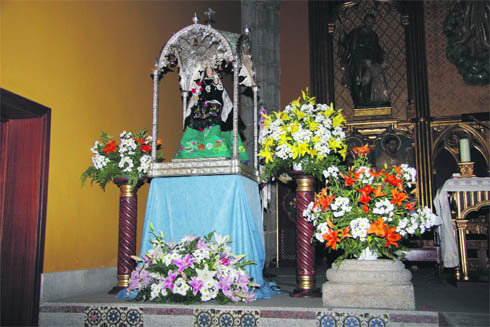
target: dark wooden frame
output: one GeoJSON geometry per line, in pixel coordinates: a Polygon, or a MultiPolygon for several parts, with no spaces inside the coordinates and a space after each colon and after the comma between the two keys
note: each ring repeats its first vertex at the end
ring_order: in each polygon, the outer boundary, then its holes
{"type": "Polygon", "coordinates": [[[0,207],[1,299],[1,325],[25,325],[32,326],[38,324],[41,276],[43,269],[48,183],[50,138],[51,109],[6,90],[0,88],[1,112],[0,133],[1,137],[0,162],[0,207]]]}

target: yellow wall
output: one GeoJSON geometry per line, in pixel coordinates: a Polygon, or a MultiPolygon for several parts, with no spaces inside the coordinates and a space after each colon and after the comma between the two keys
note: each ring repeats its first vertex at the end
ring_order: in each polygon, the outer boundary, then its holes
{"type": "MultiPolygon", "coordinates": [[[[75,270],[117,266],[117,240],[119,193],[115,185],[109,185],[104,193],[97,185],[80,187],[80,175],[91,163],[90,148],[103,130],[117,137],[123,129],[134,131],[145,128],[151,131],[152,89],[151,68],[162,47],[173,33],[190,24],[195,10],[204,22],[203,12],[210,6],[218,13],[214,17],[216,29],[240,32],[240,2],[179,1],[17,1],[2,0],[0,4],[0,34],[0,87],[52,108],[49,180],[44,272],[75,270]]],[[[163,152],[168,160],[176,151],[180,137],[181,103],[176,74],[171,72],[160,84],[160,136],[163,140],[163,152]]],[[[138,252],[149,184],[145,184],[138,193],[138,252]]]]}

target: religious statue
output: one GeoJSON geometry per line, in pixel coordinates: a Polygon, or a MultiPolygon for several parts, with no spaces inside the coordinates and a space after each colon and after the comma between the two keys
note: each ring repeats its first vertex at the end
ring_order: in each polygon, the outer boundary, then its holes
{"type": "Polygon", "coordinates": [[[490,32],[489,27],[490,5],[490,1],[454,1],[450,10],[444,22],[444,33],[448,39],[446,54],[449,61],[456,65],[465,82],[471,85],[488,85],[490,82],[489,57],[490,51],[490,32]]]}
{"type": "Polygon", "coordinates": [[[389,168],[394,165],[399,165],[405,162],[398,152],[401,146],[401,142],[398,136],[393,134],[389,134],[381,141],[383,150],[381,154],[376,158],[376,166],[377,172],[386,167],[389,168]]]}
{"type": "Polygon", "coordinates": [[[339,56],[344,72],[342,83],[349,88],[355,108],[390,106],[390,102],[384,72],[386,65],[384,58],[385,53],[380,45],[378,36],[373,29],[376,20],[374,15],[368,13],[364,18],[361,26],[354,29],[346,35],[341,32],[339,40],[339,56]]]}
{"type": "MultiPolygon", "coordinates": [[[[226,91],[218,74],[213,67],[208,66],[202,71],[200,80],[194,81],[191,90],[192,94],[185,113],[185,129],[180,143],[180,147],[174,157],[176,159],[203,158],[224,157],[231,158],[233,153],[233,131],[225,130],[223,128],[232,109],[232,102],[226,91]]],[[[239,159],[244,162],[249,159],[239,135],[238,140],[239,159]]]]}

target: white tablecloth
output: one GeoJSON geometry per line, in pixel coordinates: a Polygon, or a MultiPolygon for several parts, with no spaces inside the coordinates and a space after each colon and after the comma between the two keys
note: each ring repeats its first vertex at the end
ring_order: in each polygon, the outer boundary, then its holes
{"type": "Polygon", "coordinates": [[[434,203],[437,215],[442,219],[443,223],[440,227],[441,249],[442,258],[444,267],[455,267],[459,265],[459,252],[453,229],[449,200],[450,192],[459,192],[468,191],[472,192],[477,191],[490,191],[490,177],[485,177],[483,178],[477,177],[471,178],[454,178],[447,180],[444,184],[438,191],[434,199],[434,203]]]}

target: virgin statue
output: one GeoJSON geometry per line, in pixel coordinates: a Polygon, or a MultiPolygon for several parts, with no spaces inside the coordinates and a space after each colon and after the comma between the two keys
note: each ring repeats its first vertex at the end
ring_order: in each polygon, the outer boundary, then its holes
{"type": "MultiPolygon", "coordinates": [[[[222,157],[231,158],[233,154],[233,132],[223,128],[231,111],[233,106],[231,100],[223,86],[222,82],[217,73],[213,68],[208,66],[204,70],[200,79],[193,82],[192,95],[185,113],[185,129],[181,140],[179,149],[173,159],[208,158],[222,157]]],[[[249,161],[249,159],[239,135],[238,140],[239,159],[243,162],[249,161]]]]}

